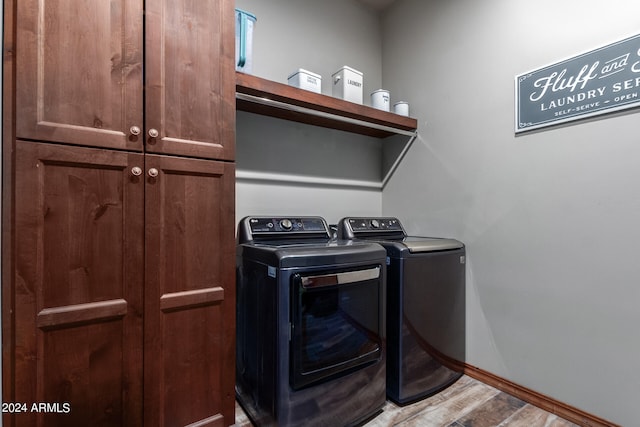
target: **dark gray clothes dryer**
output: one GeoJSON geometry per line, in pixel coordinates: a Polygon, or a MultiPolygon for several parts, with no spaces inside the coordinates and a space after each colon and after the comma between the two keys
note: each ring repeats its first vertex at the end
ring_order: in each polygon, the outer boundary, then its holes
{"type": "Polygon", "coordinates": [[[239,402],[255,425],[302,426],[350,426],[359,424],[378,413],[385,403],[386,355],[384,304],[386,265],[384,247],[372,242],[337,241],[332,238],[326,221],[319,217],[260,217],[243,218],[238,226],[237,267],[237,326],[236,393],[239,402]]]}
{"type": "Polygon", "coordinates": [[[465,245],[454,239],[408,236],[397,218],[343,218],[338,225],[338,238],[380,243],[387,251],[387,396],[397,403],[404,405],[437,393],[456,381],[462,374],[465,357],[465,245]]]}

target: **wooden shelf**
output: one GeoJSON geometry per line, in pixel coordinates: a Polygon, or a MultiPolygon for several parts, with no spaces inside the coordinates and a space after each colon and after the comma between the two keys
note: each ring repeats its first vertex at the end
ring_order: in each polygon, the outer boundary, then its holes
{"type": "Polygon", "coordinates": [[[415,135],[417,127],[417,119],[375,109],[371,107],[350,102],[340,99],[304,90],[284,84],[271,81],[248,74],[236,72],[236,106],[237,110],[245,111],[318,126],[381,138],[397,134],[415,135]]]}

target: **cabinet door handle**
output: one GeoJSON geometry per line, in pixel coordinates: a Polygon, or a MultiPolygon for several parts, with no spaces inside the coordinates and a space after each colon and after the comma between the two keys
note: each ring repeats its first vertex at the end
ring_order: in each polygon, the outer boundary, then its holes
{"type": "Polygon", "coordinates": [[[141,133],[141,129],[137,126],[131,126],[130,131],[131,134],[135,136],[139,135],[141,133]]]}
{"type": "Polygon", "coordinates": [[[158,130],[151,128],[148,132],[149,137],[153,138],[157,138],[159,134],[158,130]]]}
{"type": "Polygon", "coordinates": [[[135,176],[139,176],[143,173],[142,168],[136,166],[131,169],[131,174],[135,176]]]}
{"type": "Polygon", "coordinates": [[[150,168],[148,171],[148,175],[153,178],[157,177],[159,173],[157,169],[155,168],[150,168]]]}

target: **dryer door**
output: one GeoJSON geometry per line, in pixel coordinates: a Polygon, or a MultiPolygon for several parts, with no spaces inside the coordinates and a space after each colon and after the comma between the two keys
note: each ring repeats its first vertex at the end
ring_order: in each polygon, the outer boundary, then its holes
{"type": "Polygon", "coordinates": [[[299,389],[334,377],[339,374],[344,375],[361,366],[378,361],[382,356],[381,320],[382,316],[382,292],[383,288],[381,266],[377,265],[358,269],[297,274],[292,277],[291,313],[292,333],[290,345],[291,362],[290,371],[290,384],[292,388],[299,389]]]}

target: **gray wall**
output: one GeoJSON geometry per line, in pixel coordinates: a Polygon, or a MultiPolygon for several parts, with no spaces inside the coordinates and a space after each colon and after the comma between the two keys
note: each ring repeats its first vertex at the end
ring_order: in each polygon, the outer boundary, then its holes
{"type": "MultiPolygon", "coordinates": [[[[381,140],[239,112],[237,116],[237,155],[236,214],[238,219],[246,215],[319,215],[334,223],[343,216],[380,214],[382,206],[382,192],[367,185],[381,181],[382,167],[381,140]]],[[[300,67],[322,75],[322,93],[331,95],[331,75],[345,64],[364,73],[364,102],[369,103],[369,94],[381,86],[381,38],[379,15],[354,0],[236,0],[236,7],[256,15],[253,56],[253,75],[286,84],[288,75],[300,67]]]]}
{"type": "Polygon", "coordinates": [[[377,139],[290,122],[244,112],[237,112],[237,154],[236,213],[238,219],[246,215],[320,215],[333,224],[355,207],[358,215],[367,215],[371,212],[381,212],[381,194],[380,189],[365,187],[381,180],[381,142],[377,139]]]}
{"type": "Polygon", "coordinates": [[[571,0],[559,1],[490,0],[401,0],[383,15],[383,85],[411,103],[412,112],[420,121],[420,137],[383,193],[383,213],[400,217],[411,233],[452,236],[466,242],[468,250],[468,289],[467,362],[584,410],[625,426],[638,425],[637,407],[640,396],[640,374],[635,368],[640,357],[640,244],[640,139],[638,110],[514,136],[514,76],[638,33],[639,2],[628,0],[571,0]]]}
{"type": "Polygon", "coordinates": [[[629,0],[502,1],[498,0],[399,0],[379,17],[355,1],[237,0],[237,6],[257,14],[254,74],[285,83],[288,73],[300,67],[322,74],[327,95],[331,73],[344,64],[365,72],[365,103],[370,92],[382,86],[391,91],[392,101],[408,100],[412,115],[418,119],[420,136],[383,192],[319,182],[332,176],[346,182],[379,180],[380,141],[238,113],[238,168],[245,177],[256,173],[259,179],[239,178],[236,189],[238,218],[246,214],[320,214],[332,222],[344,215],[397,215],[411,233],[457,237],[468,246],[467,362],[584,410],[623,425],[637,425],[636,405],[640,391],[640,375],[634,368],[640,355],[639,261],[640,215],[640,142],[637,110],[514,136],[514,76],[637,33],[640,4],[629,0]]]}
{"type": "Polygon", "coordinates": [[[331,95],[331,75],[343,66],[347,65],[364,73],[364,93],[368,94],[380,87],[382,69],[380,21],[376,12],[354,0],[236,0],[236,7],[254,14],[258,18],[255,28],[253,58],[253,74],[276,82],[287,83],[287,76],[299,68],[303,68],[321,75],[323,85],[322,90],[323,94],[331,95]]]}

